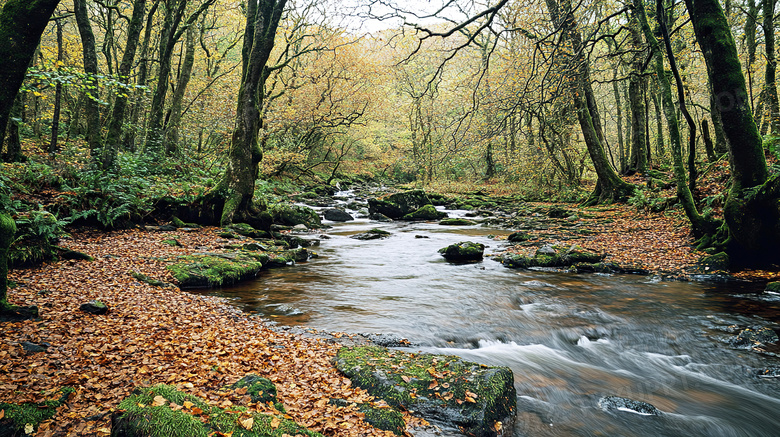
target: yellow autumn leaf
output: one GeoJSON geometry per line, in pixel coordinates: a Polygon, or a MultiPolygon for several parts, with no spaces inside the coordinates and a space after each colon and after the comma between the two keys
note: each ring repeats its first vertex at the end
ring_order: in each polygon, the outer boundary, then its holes
{"type": "Polygon", "coordinates": [[[28,423],[27,423],[24,428],[24,432],[29,435],[33,433],[34,431],[34,427],[32,424],[28,423]]]}
{"type": "Polygon", "coordinates": [[[3,419],[5,414],[4,409],[2,410],[0,410],[0,419],[3,419]]]}
{"type": "Polygon", "coordinates": [[[152,406],[161,406],[167,404],[167,400],[163,397],[159,395],[158,395],[154,397],[153,401],[152,406]]]}
{"type": "MultiPolygon", "coordinates": [[[[251,430],[253,426],[255,420],[251,417],[248,418],[243,420],[239,420],[241,426],[247,430],[251,430]]],[[[273,427],[273,423],[272,421],[272,425],[273,427]]]]}
{"type": "Polygon", "coordinates": [[[273,417],[271,421],[270,425],[273,429],[277,429],[280,425],[281,422],[279,418],[277,417],[273,417]]]}
{"type": "Polygon", "coordinates": [[[189,409],[195,404],[189,401],[184,401],[183,404],[184,408],[189,409]]]}

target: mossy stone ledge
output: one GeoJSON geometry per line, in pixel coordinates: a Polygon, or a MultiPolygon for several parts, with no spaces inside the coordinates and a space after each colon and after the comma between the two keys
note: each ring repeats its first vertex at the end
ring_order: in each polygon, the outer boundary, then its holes
{"type": "Polygon", "coordinates": [[[177,281],[181,288],[216,287],[234,284],[247,279],[254,278],[269,260],[269,255],[251,251],[237,251],[226,253],[202,253],[178,257],[174,263],[166,267],[171,274],[177,281]]]}
{"type": "Polygon", "coordinates": [[[397,193],[396,193],[381,199],[375,198],[368,199],[369,211],[370,214],[382,214],[392,219],[399,219],[423,207],[432,203],[425,191],[421,190],[411,190],[397,193]]]}
{"type": "Polygon", "coordinates": [[[436,355],[398,351],[373,346],[343,347],[334,359],[336,367],[358,386],[366,390],[372,395],[383,400],[392,407],[406,409],[423,418],[449,428],[458,428],[466,435],[480,437],[496,437],[510,434],[516,413],[516,393],[512,371],[505,367],[491,367],[465,361],[456,356],[436,355]]]}

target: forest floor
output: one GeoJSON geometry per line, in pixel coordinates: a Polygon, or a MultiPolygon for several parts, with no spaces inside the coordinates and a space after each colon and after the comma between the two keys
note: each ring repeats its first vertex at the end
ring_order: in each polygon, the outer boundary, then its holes
{"type": "MultiPolygon", "coordinates": [[[[58,390],[67,385],[76,389],[52,420],[42,423],[35,436],[110,435],[110,415],[135,387],[166,383],[218,405],[247,404],[241,393],[216,391],[251,373],[267,377],[276,384],[280,401],[285,405],[288,417],[308,428],[332,436],[391,436],[389,432],[376,430],[365,423],[355,406],[333,406],[327,401],[335,397],[358,403],[371,400],[365,391],[354,387],[330,362],[341,345],[315,336],[301,335],[273,329],[261,319],[240,312],[220,299],[184,292],[174,286],[156,287],[135,280],[132,271],[175,283],[167,271],[165,259],[205,251],[219,251],[225,241],[219,237],[217,228],[204,228],[196,232],[157,232],[139,229],[110,232],[80,231],[61,241],[62,246],[94,256],[94,261],[57,261],[33,268],[12,270],[9,276],[18,285],[9,291],[9,302],[19,305],[36,305],[40,310],[40,320],[2,324],[0,331],[0,401],[17,403],[59,398],[58,390]],[[111,308],[107,315],[92,315],[79,311],[79,305],[97,299],[111,308]],[[46,353],[27,354],[21,343],[49,344],[46,353]],[[174,236],[183,246],[171,247],[162,241],[174,236]]],[[[631,205],[613,205],[579,210],[587,234],[567,234],[565,228],[530,232],[534,238],[577,244],[607,255],[606,261],[639,267],[652,274],[679,279],[696,270],[696,263],[703,254],[695,250],[687,221],[678,208],[654,214],[631,205]]],[[[779,271],[745,271],[731,274],[738,279],[764,281],[780,279],[779,271]]],[[[262,404],[248,404],[253,411],[275,413],[272,407],[262,404]]],[[[406,416],[409,422],[420,424],[419,420],[406,416]]]]}

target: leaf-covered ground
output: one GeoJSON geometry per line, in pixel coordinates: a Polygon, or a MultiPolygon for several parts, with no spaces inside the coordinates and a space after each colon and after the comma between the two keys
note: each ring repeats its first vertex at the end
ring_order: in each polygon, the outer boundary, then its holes
{"type": "MultiPolygon", "coordinates": [[[[108,435],[110,431],[110,413],[135,387],[167,383],[219,405],[247,404],[240,394],[219,395],[215,389],[233,383],[250,372],[270,378],[278,386],[279,396],[290,418],[302,425],[327,435],[350,436],[389,435],[365,424],[356,408],[331,406],[328,399],[339,398],[354,402],[366,402],[369,398],[364,391],[354,388],[329,362],[340,346],[321,340],[272,331],[259,319],[237,312],[217,299],[189,294],[174,287],[158,288],[137,281],[129,274],[133,271],[174,282],[165,270],[164,258],[207,249],[214,252],[221,243],[213,228],[194,233],[180,232],[164,233],[136,230],[108,233],[81,233],[63,241],[63,245],[94,255],[95,261],[67,261],[48,264],[35,269],[13,271],[10,278],[20,284],[9,292],[9,301],[19,305],[38,305],[42,320],[3,324],[0,336],[0,402],[38,401],[59,396],[57,390],[65,385],[77,389],[51,421],[44,423],[37,431],[37,436],[108,435]],[[100,300],[112,309],[105,315],[92,315],[80,312],[79,305],[92,300],[100,300]],[[50,345],[45,353],[26,354],[20,344],[25,341],[50,345]],[[161,242],[173,234],[184,247],[171,247],[161,242]]],[[[249,404],[257,411],[276,412],[267,404],[249,404]]]]}

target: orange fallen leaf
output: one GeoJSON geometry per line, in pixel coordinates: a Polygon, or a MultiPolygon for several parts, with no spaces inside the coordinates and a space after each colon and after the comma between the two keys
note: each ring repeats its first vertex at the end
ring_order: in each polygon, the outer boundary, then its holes
{"type": "MultiPolygon", "coordinates": [[[[243,420],[239,420],[241,426],[247,430],[251,430],[253,426],[255,420],[251,417],[248,418],[243,420]]],[[[272,425],[273,427],[273,423],[272,421],[272,425]]]]}
{"type": "Polygon", "coordinates": [[[279,418],[277,417],[273,417],[271,421],[270,425],[273,429],[277,429],[280,425],[281,422],[279,418]]]}

